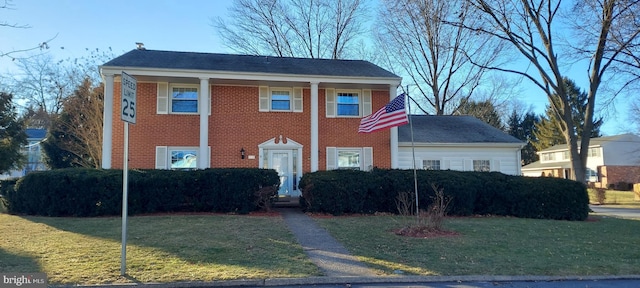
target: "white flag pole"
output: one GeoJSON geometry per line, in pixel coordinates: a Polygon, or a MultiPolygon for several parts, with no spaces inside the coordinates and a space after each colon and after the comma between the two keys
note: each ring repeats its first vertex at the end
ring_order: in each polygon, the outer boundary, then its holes
{"type": "Polygon", "coordinates": [[[411,136],[412,157],[413,161],[413,169],[414,185],[415,199],[416,215],[417,225],[419,222],[419,201],[417,183],[417,171],[416,167],[415,148],[414,141],[413,124],[411,111],[411,107],[410,105],[411,99],[409,95],[408,84],[406,87],[407,102],[409,113],[409,117],[411,136]]]}

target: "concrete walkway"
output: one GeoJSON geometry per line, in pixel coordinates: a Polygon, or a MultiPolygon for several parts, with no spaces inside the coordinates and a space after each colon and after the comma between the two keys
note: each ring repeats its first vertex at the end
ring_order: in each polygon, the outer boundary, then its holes
{"type": "Polygon", "coordinates": [[[314,264],[318,266],[323,272],[325,276],[333,277],[354,276],[375,276],[374,272],[350,254],[346,248],[332,237],[326,230],[318,226],[316,222],[297,208],[277,208],[281,213],[287,226],[294,235],[304,251],[314,264]]]}

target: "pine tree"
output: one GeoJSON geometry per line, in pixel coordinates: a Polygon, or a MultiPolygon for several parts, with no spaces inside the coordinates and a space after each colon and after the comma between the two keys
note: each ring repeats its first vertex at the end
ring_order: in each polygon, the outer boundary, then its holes
{"type": "Polygon", "coordinates": [[[521,150],[521,160],[523,165],[525,165],[538,161],[538,157],[536,148],[533,145],[537,140],[533,132],[536,124],[540,121],[539,117],[533,112],[527,112],[524,116],[520,114],[514,109],[508,120],[507,132],[510,135],[527,143],[521,150]]]}
{"type": "Polygon", "coordinates": [[[500,115],[496,109],[494,104],[490,100],[486,100],[478,102],[471,100],[461,100],[460,104],[456,114],[466,115],[470,115],[475,117],[490,125],[499,129],[504,130],[500,115]]]}
{"type": "MultiPolygon", "coordinates": [[[[532,143],[538,152],[553,146],[567,143],[560,129],[561,121],[557,120],[560,119],[548,104],[544,115],[541,117],[540,122],[535,125],[534,135],[538,141],[532,143]]],[[[582,128],[585,121],[585,113],[587,106],[587,94],[579,89],[573,80],[563,78],[572,109],[572,117],[576,127],[576,135],[582,135],[582,128]]],[[[602,118],[598,118],[593,120],[593,127],[591,133],[589,134],[590,138],[600,137],[600,128],[603,122],[602,118]]],[[[554,95],[554,99],[557,99],[557,95],[554,95]]]]}
{"type": "Polygon", "coordinates": [[[27,135],[26,135],[23,122],[18,119],[12,100],[13,96],[10,94],[2,92],[0,95],[0,173],[4,173],[16,168],[21,167],[25,160],[21,150],[22,147],[27,144],[27,135]]]}

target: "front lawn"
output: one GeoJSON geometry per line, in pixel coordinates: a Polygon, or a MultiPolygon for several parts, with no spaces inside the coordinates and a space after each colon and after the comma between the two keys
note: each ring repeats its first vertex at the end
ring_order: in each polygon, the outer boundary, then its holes
{"type": "Polygon", "coordinates": [[[0,272],[46,272],[51,284],[89,284],[120,283],[136,281],[148,282],[199,281],[238,279],[292,277],[306,277],[319,274],[318,270],[305,255],[280,217],[266,217],[222,215],[162,216],[130,217],[128,228],[127,273],[130,277],[120,277],[121,241],[121,218],[68,218],[22,217],[0,214],[0,272]]]}
{"type": "MultiPolygon", "coordinates": [[[[128,277],[120,277],[120,218],[68,218],[22,217],[0,214],[0,272],[45,272],[52,284],[93,284],[147,282],[206,281],[241,279],[283,278],[319,276],[320,272],[309,260],[286,227],[281,217],[234,215],[183,215],[139,216],[129,218],[128,277]]],[[[316,221],[347,247],[354,255],[381,275],[541,275],[619,275],[640,274],[640,220],[627,220],[594,216],[583,222],[525,219],[505,217],[446,218],[444,228],[459,235],[426,239],[397,236],[391,231],[402,227],[414,219],[387,215],[378,216],[315,217],[316,221]]]]}
{"type": "Polygon", "coordinates": [[[640,274],[640,220],[625,220],[607,217],[593,217],[588,221],[581,222],[494,217],[472,218],[449,218],[445,220],[445,228],[460,235],[426,239],[395,236],[392,231],[415,219],[385,216],[369,216],[365,217],[333,217],[316,220],[362,261],[384,274],[393,274],[401,271],[405,274],[426,275],[621,275],[640,274]]]}

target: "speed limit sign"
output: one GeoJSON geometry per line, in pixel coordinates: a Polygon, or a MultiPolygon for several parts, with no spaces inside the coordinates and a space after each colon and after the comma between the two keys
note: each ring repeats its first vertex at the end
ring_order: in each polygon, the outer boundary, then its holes
{"type": "Polygon", "coordinates": [[[133,124],[137,123],[136,122],[136,96],[137,80],[133,77],[127,74],[123,70],[121,78],[122,104],[121,107],[121,119],[126,122],[133,124]]]}

